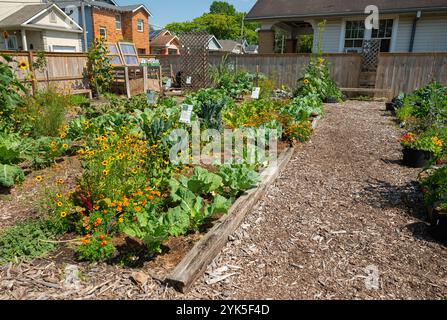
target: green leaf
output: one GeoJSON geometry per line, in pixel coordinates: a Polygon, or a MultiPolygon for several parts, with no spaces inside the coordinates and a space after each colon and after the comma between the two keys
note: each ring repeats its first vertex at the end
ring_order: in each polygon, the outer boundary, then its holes
{"type": "Polygon", "coordinates": [[[220,195],[217,195],[214,199],[213,203],[210,205],[206,207],[205,212],[206,210],[206,215],[207,217],[211,217],[215,215],[216,214],[223,213],[227,213],[232,203],[231,199],[228,199],[220,195]]]}
{"type": "Polygon", "coordinates": [[[179,205],[177,207],[169,209],[165,217],[165,222],[168,226],[168,231],[170,235],[175,236],[179,236],[185,234],[189,229],[190,221],[188,213],[183,210],[179,205]]]}
{"type": "Polygon", "coordinates": [[[195,167],[193,175],[188,182],[188,187],[193,193],[198,194],[207,194],[212,192],[218,189],[222,184],[222,178],[216,174],[211,173],[207,170],[203,168],[199,167],[195,167]]]}
{"type": "Polygon", "coordinates": [[[24,180],[25,177],[24,172],[21,168],[12,165],[0,164],[0,185],[9,188],[13,186],[16,182],[20,182],[24,180]]]}

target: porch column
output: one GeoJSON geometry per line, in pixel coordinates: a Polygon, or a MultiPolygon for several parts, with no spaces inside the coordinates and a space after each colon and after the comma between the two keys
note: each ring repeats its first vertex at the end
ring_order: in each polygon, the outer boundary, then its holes
{"type": "Polygon", "coordinates": [[[25,29],[22,29],[21,31],[22,47],[24,51],[28,50],[27,40],[26,36],[26,32],[25,29]]]}
{"type": "Polygon", "coordinates": [[[272,30],[260,30],[258,31],[259,37],[259,53],[262,54],[269,54],[274,53],[274,46],[275,32],[272,30]]]}

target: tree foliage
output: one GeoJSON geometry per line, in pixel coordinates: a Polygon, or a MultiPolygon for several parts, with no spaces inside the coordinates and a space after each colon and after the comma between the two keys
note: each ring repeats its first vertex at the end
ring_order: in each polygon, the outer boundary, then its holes
{"type": "Polygon", "coordinates": [[[256,30],[260,25],[257,23],[251,23],[243,22],[246,13],[237,12],[234,6],[224,1],[214,1],[211,5],[209,13],[205,13],[201,16],[196,18],[191,21],[181,22],[174,22],[167,25],[165,28],[176,34],[197,31],[205,31],[219,39],[241,40],[241,38],[246,39],[249,43],[253,44],[258,42],[258,38],[256,30]],[[242,26],[244,27],[242,31],[242,26]]]}

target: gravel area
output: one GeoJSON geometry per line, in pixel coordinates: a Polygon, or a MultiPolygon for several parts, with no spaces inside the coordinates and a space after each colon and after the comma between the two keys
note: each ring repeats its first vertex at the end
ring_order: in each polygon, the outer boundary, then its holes
{"type": "Polygon", "coordinates": [[[63,262],[43,259],[31,263],[7,266],[0,271],[0,298],[63,299],[83,298],[90,299],[118,298],[123,299],[377,299],[445,299],[447,295],[447,248],[433,240],[429,235],[421,195],[416,181],[419,170],[400,166],[401,152],[397,141],[400,134],[383,103],[350,101],[342,105],[326,105],[326,113],[310,142],[299,147],[286,168],[258,205],[247,217],[218,256],[188,294],[180,294],[149,276],[151,270],[137,269],[124,269],[118,266],[79,264],[80,280],[70,287],[66,280],[67,266],[63,262]]]}

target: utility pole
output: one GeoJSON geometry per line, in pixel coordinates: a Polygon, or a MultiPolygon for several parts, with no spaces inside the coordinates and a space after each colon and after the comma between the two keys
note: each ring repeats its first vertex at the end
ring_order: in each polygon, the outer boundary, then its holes
{"type": "Polygon", "coordinates": [[[87,52],[88,50],[87,36],[86,25],[85,10],[85,6],[84,1],[86,0],[80,0],[81,4],[82,25],[83,31],[84,48],[84,52],[87,52]]]}

